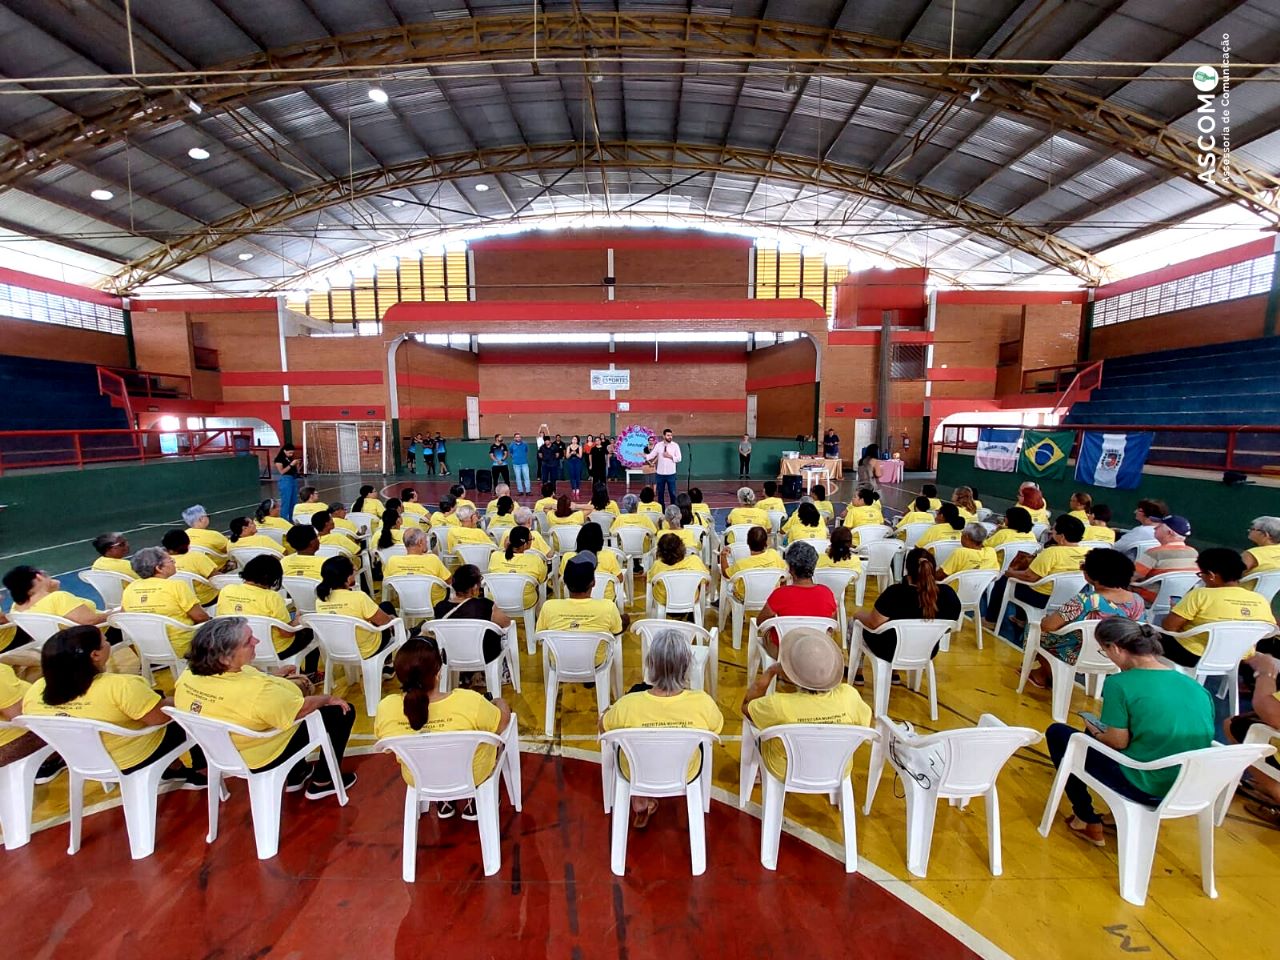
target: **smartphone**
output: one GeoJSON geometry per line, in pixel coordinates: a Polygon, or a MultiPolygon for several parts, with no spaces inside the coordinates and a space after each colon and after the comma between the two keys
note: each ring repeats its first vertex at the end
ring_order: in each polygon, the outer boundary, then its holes
{"type": "Polygon", "coordinates": [[[1106,732],[1108,726],[1102,723],[1098,716],[1090,712],[1077,712],[1077,715],[1089,725],[1101,732],[1106,732]]]}

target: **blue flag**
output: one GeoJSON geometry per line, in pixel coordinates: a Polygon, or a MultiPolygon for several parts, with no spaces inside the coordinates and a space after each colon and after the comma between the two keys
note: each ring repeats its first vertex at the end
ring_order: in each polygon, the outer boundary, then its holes
{"type": "Polygon", "coordinates": [[[1014,472],[1018,459],[1018,448],[1022,432],[1020,428],[1001,429],[997,428],[982,428],[979,433],[979,437],[975,454],[975,467],[979,469],[1003,472],[1014,472]]]}
{"type": "Polygon", "coordinates": [[[1118,489],[1136,489],[1140,484],[1143,468],[1155,435],[1150,432],[1122,434],[1086,432],[1082,439],[1077,461],[1075,477],[1077,481],[1097,486],[1118,489]]]}

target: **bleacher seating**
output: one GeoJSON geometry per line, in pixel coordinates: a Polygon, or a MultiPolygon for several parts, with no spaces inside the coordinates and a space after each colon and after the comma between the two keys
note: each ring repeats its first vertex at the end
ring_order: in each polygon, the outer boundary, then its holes
{"type": "Polygon", "coordinates": [[[1094,424],[1263,425],[1280,424],[1280,338],[1269,338],[1151,353],[1105,360],[1101,385],[1088,399],[1072,406],[1065,424],[1094,424]]]}
{"type": "Polygon", "coordinates": [[[131,428],[123,411],[113,406],[108,398],[100,394],[96,366],[88,364],[0,355],[0,394],[9,400],[0,409],[0,430],[94,430],[131,428]]]}

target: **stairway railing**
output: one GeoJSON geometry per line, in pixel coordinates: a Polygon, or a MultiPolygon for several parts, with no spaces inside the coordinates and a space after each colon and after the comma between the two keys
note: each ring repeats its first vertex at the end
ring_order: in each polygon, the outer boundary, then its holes
{"type": "Polygon", "coordinates": [[[1051,413],[1055,423],[1074,404],[1082,399],[1087,399],[1091,392],[1101,384],[1103,367],[1104,362],[1100,360],[1079,371],[1057,400],[1051,413]]]}

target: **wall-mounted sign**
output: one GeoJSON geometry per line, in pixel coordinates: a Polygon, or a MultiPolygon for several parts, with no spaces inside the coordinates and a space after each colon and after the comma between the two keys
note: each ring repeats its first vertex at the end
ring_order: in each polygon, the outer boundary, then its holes
{"type": "Polygon", "coordinates": [[[630,369],[603,369],[590,371],[590,390],[630,390],[630,369]]]}

